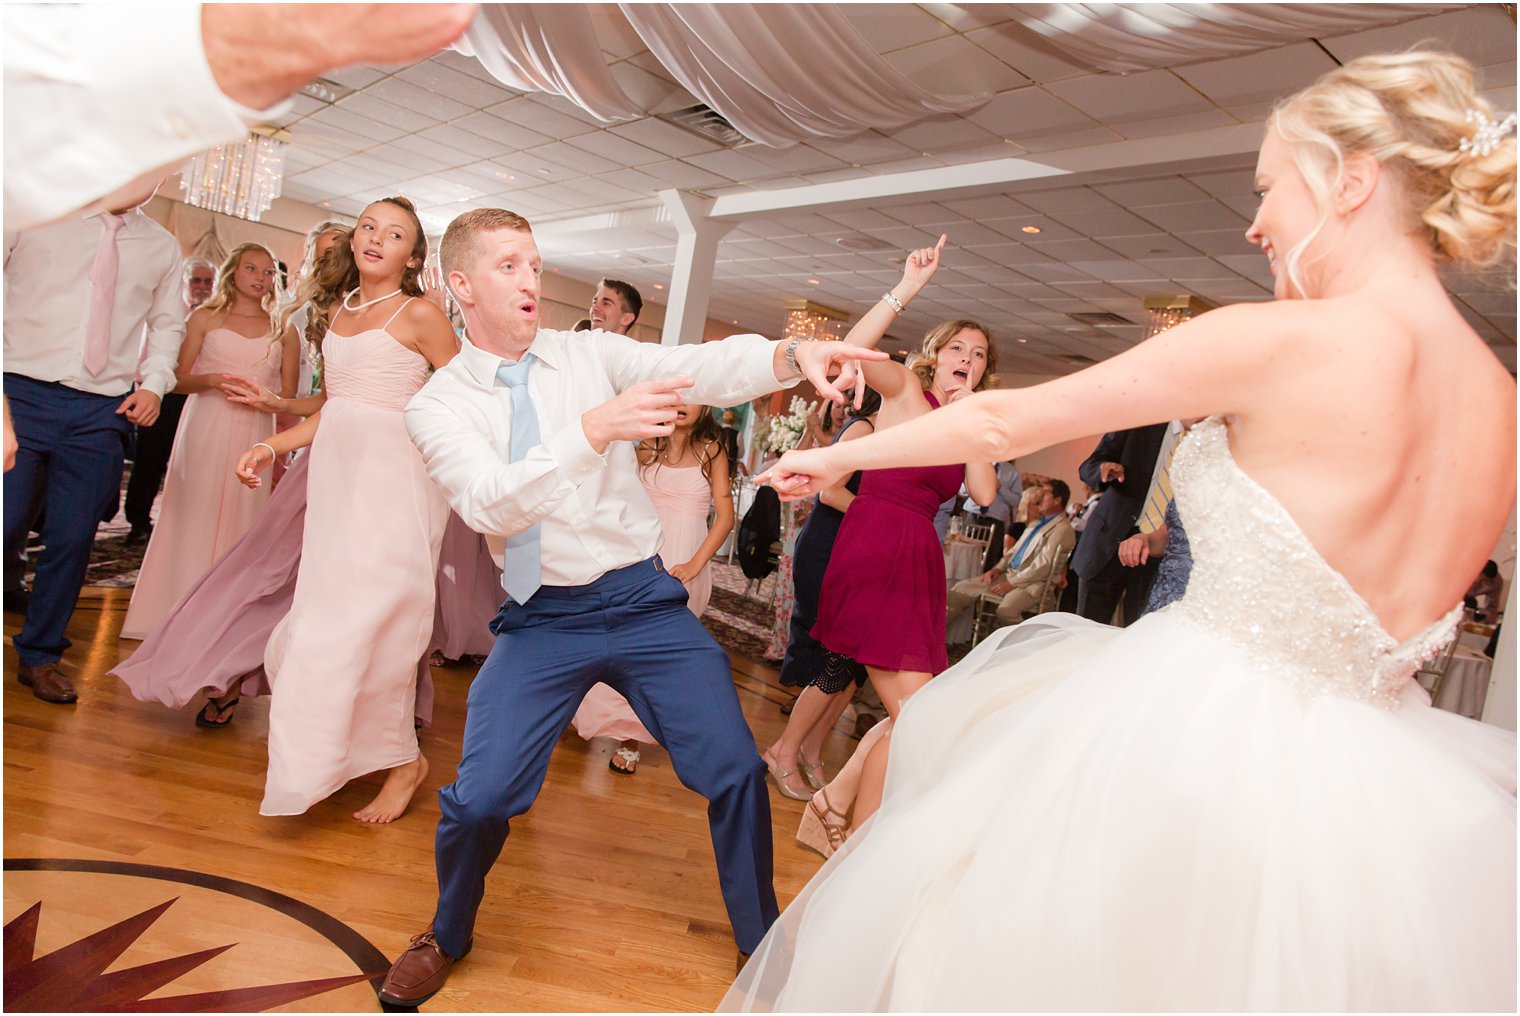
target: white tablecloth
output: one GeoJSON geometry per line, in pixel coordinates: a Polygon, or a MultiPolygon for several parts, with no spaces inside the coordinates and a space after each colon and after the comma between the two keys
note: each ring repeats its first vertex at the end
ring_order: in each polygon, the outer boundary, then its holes
{"type": "MultiPolygon", "coordinates": [[[[975,577],[981,573],[985,547],[982,543],[951,538],[946,542],[944,553],[947,581],[947,589],[963,579],[975,577]]],[[[946,640],[951,643],[967,642],[971,639],[974,614],[973,610],[967,612],[947,627],[946,640]]]]}
{"type": "MultiPolygon", "coordinates": [[[[1460,644],[1452,659],[1445,678],[1433,703],[1437,707],[1474,719],[1481,719],[1491,676],[1492,661],[1487,656],[1460,644]]],[[[1428,690],[1432,679],[1429,675],[1421,675],[1421,683],[1428,690]]]]}

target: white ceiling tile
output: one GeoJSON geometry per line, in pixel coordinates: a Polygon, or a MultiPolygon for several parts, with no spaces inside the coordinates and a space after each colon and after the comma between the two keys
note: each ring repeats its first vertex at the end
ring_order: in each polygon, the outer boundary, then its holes
{"type": "Polygon", "coordinates": [[[1192,113],[1155,119],[1133,120],[1115,126],[1115,130],[1124,137],[1134,139],[1185,135],[1210,128],[1235,125],[1243,121],[1230,112],[1218,109],[1208,108],[1192,113]]]}
{"type": "Polygon", "coordinates": [[[402,106],[365,91],[361,91],[347,96],[335,104],[336,108],[348,109],[375,120],[405,131],[415,131],[434,125],[439,119],[425,112],[402,106]]]}
{"type": "Polygon", "coordinates": [[[1030,207],[1013,198],[1003,194],[988,194],[983,196],[943,200],[938,203],[957,213],[963,218],[978,221],[1035,214],[1030,207]]]}
{"type": "Polygon", "coordinates": [[[1094,189],[1120,206],[1131,209],[1154,205],[1178,204],[1203,200],[1207,194],[1180,176],[1167,176],[1129,182],[1094,185],[1094,189]]]}
{"type": "Polygon", "coordinates": [[[1515,60],[1516,24],[1502,4],[1475,4],[1447,13],[1408,21],[1401,24],[1367,29],[1344,36],[1321,38],[1321,43],[1335,58],[1343,63],[1358,56],[1376,53],[1404,51],[1423,42],[1433,41],[1445,48],[1459,53],[1478,65],[1511,62],[1515,60]]]}
{"type": "Polygon", "coordinates": [[[679,158],[702,152],[715,151],[721,147],[712,140],[685,129],[655,118],[651,117],[608,128],[610,132],[671,156],[679,158]]]}
{"type": "Polygon", "coordinates": [[[596,37],[604,51],[614,57],[621,58],[644,49],[642,40],[616,5],[609,3],[593,3],[587,5],[596,37]]]}
{"type": "Polygon", "coordinates": [[[837,8],[872,47],[879,53],[888,53],[928,40],[951,35],[953,30],[915,5],[906,3],[843,5],[837,8]]]}
{"type": "Polygon", "coordinates": [[[487,112],[509,123],[523,126],[553,139],[562,140],[583,135],[595,129],[582,121],[559,112],[523,96],[487,107],[487,112]]]}
{"type": "Polygon", "coordinates": [[[1090,75],[1051,83],[1045,86],[1048,91],[1095,119],[1112,124],[1184,115],[1209,108],[1207,100],[1168,70],[1154,70],[1123,75],[1090,75]]]}
{"type": "Polygon", "coordinates": [[[939,160],[947,165],[961,165],[1007,158],[1016,158],[1027,154],[1027,149],[1006,140],[960,149],[941,149],[933,153],[939,160]]]}
{"type": "Polygon", "coordinates": [[[853,164],[882,162],[909,157],[918,153],[897,141],[874,132],[868,132],[851,138],[822,140],[815,142],[819,149],[844,162],[853,164]]]}
{"type": "Polygon", "coordinates": [[[1238,229],[1208,230],[1189,230],[1183,235],[1187,244],[1206,254],[1213,256],[1238,254],[1248,252],[1255,248],[1245,239],[1243,227],[1238,229]]]}
{"type": "Polygon", "coordinates": [[[831,147],[831,141],[821,140],[812,144],[799,144],[784,148],[773,148],[762,145],[747,146],[743,150],[746,156],[792,174],[808,174],[849,168],[846,163],[834,155],[819,149],[831,147]]]}
{"type": "MultiPolygon", "coordinates": [[[[1078,269],[1094,278],[1107,282],[1136,282],[1165,281],[1164,277],[1143,263],[1122,259],[1072,262],[1070,266],[1078,269]]],[[[1032,273],[1034,269],[1023,269],[1032,273]]]]}
{"type": "Polygon", "coordinates": [[[1218,105],[1230,107],[1238,105],[1270,102],[1297,91],[1336,66],[1335,61],[1318,46],[1310,41],[1253,53],[1176,68],[1175,73],[1218,105]]]}
{"type": "Polygon", "coordinates": [[[377,121],[340,105],[326,107],[306,118],[305,123],[309,125],[321,125],[341,128],[358,136],[369,139],[372,144],[388,141],[408,133],[405,129],[377,121]]]}
{"type": "Polygon", "coordinates": [[[392,103],[414,113],[429,116],[439,120],[446,120],[472,112],[476,107],[427,90],[392,75],[369,86],[362,93],[392,103]]]}
{"type": "Polygon", "coordinates": [[[1059,151],[1096,145],[1108,144],[1124,140],[1116,131],[1102,126],[1096,126],[1092,128],[1068,132],[1055,132],[1021,139],[1021,143],[1031,154],[1049,151],[1059,151]]]}
{"type": "Polygon", "coordinates": [[[591,153],[603,159],[610,160],[624,167],[637,167],[663,161],[669,156],[610,132],[603,130],[564,143],[570,147],[591,153]]]}
{"type": "Polygon", "coordinates": [[[451,120],[447,126],[477,135],[498,146],[498,151],[516,151],[539,146],[552,140],[549,136],[520,125],[510,123],[484,110],[451,120]]]}
{"type": "Polygon", "coordinates": [[[958,34],[904,48],[887,54],[886,59],[897,70],[920,87],[936,95],[957,96],[987,95],[1028,84],[1030,79],[958,34]]]}
{"type": "Polygon", "coordinates": [[[637,107],[657,113],[668,112],[694,104],[698,100],[683,87],[665,76],[652,73],[630,61],[625,61],[613,65],[610,69],[613,78],[637,107]]]}
{"type": "Polygon", "coordinates": [[[331,69],[323,73],[321,77],[338,83],[350,88],[361,89],[392,72],[368,65],[353,65],[347,67],[331,69]]]}
{"type": "Polygon", "coordinates": [[[683,161],[718,174],[737,182],[747,182],[773,179],[784,174],[779,170],[741,152],[733,150],[722,150],[685,156],[683,161]]]}
{"type": "Polygon", "coordinates": [[[1250,221],[1223,204],[1211,200],[1185,204],[1149,206],[1137,209],[1137,215],[1169,232],[1185,235],[1194,231],[1236,228],[1243,234],[1250,221]]]}
{"type": "Polygon", "coordinates": [[[456,122],[448,124],[440,124],[426,130],[417,132],[416,137],[425,141],[446,146],[452,150],[468,154],[477,159],[488,159],[505,153],[512,149],[502,142],[459,128],[456,122]]]}
{"type": "Polygon", "coordinates": [[[942,115],[928,118],[891,132],[893,139],[912,149],[937,155],[941,151],[962,149],[997,144],[1000,139],[958,115],[942,115]]]}
{"type": "Polygon", "coordinates": [[[613,171],[620,168],[625,168],[624,164],[611,158],[605,158],[564,142],[553,142],[528,150],[527,155],[552,162],[564,167],[569,177],[573,177],[613,171]]]}
{"type": "Polygon", "coordinates": [[[1082,239],[1049,241],[1041,242],[1039,237],[1028,244],[1040,253],[1057,261],[1074,263],[1115,259],[1120,258],[1114,252],[1090,240],[1082,239]]]}
{"type": "MultiPolygon", "coordinates": [[[[1142,261],[1160,274],[1176,281],[1229,280],[1235,273],[1212,258],[1202,257],[1144,257],[1142,261]]],[[[1224,255],[1220,258],[1234,257],[1236,255],[1224,255]]]]}
{"type": "MultiPolygon", "coordinates": [[[[1155,232],[1154,226],[1137,216],[1118,208],[1103,207],[1095,211],[1061,211],[1053,213],[1054,218],[1082,236],[1098,239],[1113,237],[1147,235],[1155,232]]],[[[1104,207],[1109,204],[1103,200],[1104,207]]]]}
{"type": "Polygon", "coordinates": [[[1091,73],[1089,69],[1070,59],[1042,37],[1014,21],[1010,21],[998,26],[973,30],[966,33],[966,38],[995,56],[1035,82],[1051,82],[1091,73]]]}
{"type": "Polygon", "coordinates": [[[427,91],[445,96],[454,101],[476,108],[485,108],[517,93],[504,87],[497,82],[483,80],[479,77],[463,73],[436,61],[425,60],[399,71],[395,76],[427,91]]]}
{"type": "Polygon", "coordinates": [[[986,105],[967,115],[970,120],[997,136],[1011,139],[1020,144],[1025,144],[1026,140],[1048,134],[1065,133],[1095,127],[1096,123],[1091,118],[1040,87],[1030,86],[998,94],[986,105]]]}
{"type": "Polygon", "coordinates": [[[637,192],[643,197],[652,202],[658,201],[656,195],[659,190],[667,189],[669,185],[657,177],[638,169],[628,168],[600,175],[595,179],[605,179],[637,192]]]}

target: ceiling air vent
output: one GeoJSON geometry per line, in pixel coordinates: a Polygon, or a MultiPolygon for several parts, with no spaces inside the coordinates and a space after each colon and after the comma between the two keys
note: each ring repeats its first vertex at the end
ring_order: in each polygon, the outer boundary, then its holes
{"type": "Polygon", "coordinates": [[[1129,326],[1135,323],[1117,314],[1110,312],[1078,312],[1065,315],[1080,323],[1095,327],[1106,327],[1129,326]]]}
{"type": "Polygon", "coordinates": [[[699,104],[658,115],[658,118],[685,128],[729,148],[737,147],[749,143],[749,139],[739,131],[720,114],[705,104],[699,104]]]}
{"type": "Polygon", "coordinates": [[[1097,362],[1094,358],[1081,354],[1060,354],[1055,358],[1078,367],[1084,367],[1092,365],[1097,362]]]}

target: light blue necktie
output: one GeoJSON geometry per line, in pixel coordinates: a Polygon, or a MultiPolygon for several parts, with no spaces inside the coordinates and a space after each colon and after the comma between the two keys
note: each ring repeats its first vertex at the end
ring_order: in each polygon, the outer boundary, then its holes
{"type": "MultiPolygon", "coordinates": [[[[536,410],[528,389],[529,370],[536,357],[530,353],[514,364],[504,364],[495,371],[498,381],[509,387],[511,400],[511,430],[508,462],[517,462],[524,458],[529,450],[540,444],[540,433],[536,410]]],[[[518,604],[525,604],[541,586],[540,524],[536,522],[524,530],[506,539],[503,561],[503,585],[510,598],[518,604]]]]}

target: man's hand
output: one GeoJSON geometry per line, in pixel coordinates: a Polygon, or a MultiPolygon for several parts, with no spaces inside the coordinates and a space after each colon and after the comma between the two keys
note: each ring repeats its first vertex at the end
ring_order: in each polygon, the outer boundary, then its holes
{"type": "Polygon", "coordinates": [[[202,9],[201,30],[206,59],[218,87],[229,100],[257,110],[276,104],[327,71],[356,64],[400,65],[425,58],[454,42],[469,28],[479,4],[206,4],[202,9]]]}
{"type": "MultiPolygon", "coordinates": [[[[830,376],[839,375],[848,388],[857,376],[853,369],[846,371],[858,361],[882,361],[890,359],[885,352],[837,342],[804,341],[797,346],[795,356],[803,377],[810,381],[821,396],[839,403],[846,402],[840,389],[830,382],[830,376]]],[[[778,344],[777,358],[783,358],[785,345],[778,344]]],[[[863,397],[863,389],[859,389],[858,397],[863,397]]],[[[778,371],[778,380],[783,375],[778,371]]]]}
{"type": "Polygon", "coordinates": [[[1107,483],[1111,481],[1123,483],[1125,478],[1125,471],[1122,464],[1113,462],[1105,462],[1100,464],[1100,483],[1107,483]]]}
{"type": "Polygon", "coordinates": [[[582,414],[581,423],[587,440],[598,454],[604,453],[611,442],[621,440],[630,441],[669,436],[673,431],[677,409],[685,403],[680,392],[693,386],[694,381],[691,377],[679,376],[637,383],[612,399],[582,414]]]}
{"type": "Polygon", "coordinates": [[[158,417],[160,411],[161,401],[158,395],[145,389],[137,389],[124,400],[116,411],[116,415],[125,415],[128,421],[136,425],[145,427],[152,426],[158,417]]]}
{"type": "Polygon", "coordinates": [[[1003,580],[996,583],[990,587],[989,592],[995,595],[1003,596],[1011,592],[1013,587],[1011,581],[1003,580]]]}
{"type": "Polygon", "coordinates": [[[1124,540],[1118,547],[1118,558],[1121,564],[1126,567],[1137,567],[1147,563],[1150,555],[1149,542],[1145,534],[1137,534],[1124,540]]]}
{"type": "Polygon", "coordinates": [[[980,577],[980,581],[990,584],[995,582],[1001,570],[995,567],[983,573],[980,577]]]}

